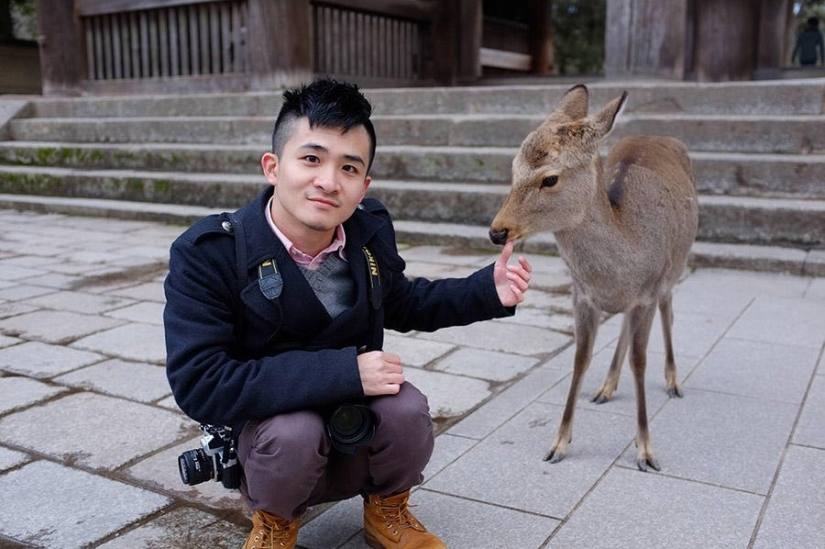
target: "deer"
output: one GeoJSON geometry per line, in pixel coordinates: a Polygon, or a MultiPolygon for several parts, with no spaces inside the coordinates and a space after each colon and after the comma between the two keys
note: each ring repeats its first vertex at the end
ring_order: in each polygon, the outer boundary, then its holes
{"type": "Polygon", "coordinates": [[[592,357],[595,338],[603,315],[623,313],[622,328],[606,379],[591,401],[600,404],[610,401],[617,387],[622,365],[629,349],[629,364],[634,376],[637,414],[636,465],[642,471],[661,469],[651,446],[644,385],[649,336],[657,307],[660,313],[664,342],[666,391],[671,398],[684,396],[676,370],[671,331],[674,318],[672,307],[673,288],[683,273],[698,227],[698,204],[693,169],[685,144],[675,138],[656,136],[628,136],[617,140],[603,162],[599,151],[628,95],[626,91],[588,118],[589,91],[581,84],[568,90],[545,121],[525,137],[512,163],[512,185],[489,230],[489,238],[498,245],[520,240],[533,233],[549,231],[554,234],[558,250],[571,274],[575,349],[571,382],[563,414],[556,436],[543,460],[558,463],[566,457],[572,438],[573,415],[585,373],[592,357]]]}

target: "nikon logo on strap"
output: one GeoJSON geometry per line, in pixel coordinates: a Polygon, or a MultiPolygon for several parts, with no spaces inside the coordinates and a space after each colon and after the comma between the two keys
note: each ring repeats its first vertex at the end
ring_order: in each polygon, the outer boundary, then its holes
{"type": "Polygon", "coordinates": [[[362,249],[367,261],[368,271],[370,282],[370,298],[373,308],[377,310],[381,307],[382,299],[380,275],[378,265],[374,257],[365,245],[362,249]]]}

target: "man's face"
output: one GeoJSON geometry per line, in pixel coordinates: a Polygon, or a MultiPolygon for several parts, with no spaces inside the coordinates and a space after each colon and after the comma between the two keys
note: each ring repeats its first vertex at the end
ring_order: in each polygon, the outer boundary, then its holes
{"type": "Polygon", "coordinates": [[[266,178],[275,188],[272,215],[281,230],[298,245],[308,239],[313,242],[326,240],[328,245],[335,227],[350,217],[364,196],[371,180],[367,175],[370,150],[370,137],[363,126],[357,126],[342,134],[340,128],[310,128],[307,117],[292,121],[291,135],[285,144],[280,157],[268,152],[262,157],[262,165],[266,178]]]}

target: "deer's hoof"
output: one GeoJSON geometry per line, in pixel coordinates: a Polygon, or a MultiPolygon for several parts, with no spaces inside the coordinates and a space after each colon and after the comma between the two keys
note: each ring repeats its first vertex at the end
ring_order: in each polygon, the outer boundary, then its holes
{"type": "Polygon", "coordinates": [[[548,461],[551,463],[557,463],[563,460],[566,456],[566,451],[558,449],[552,449],[543,457],[544,461],[548,461]]]}
{"type": "Polygon", "coordinates": [[[600,392],[595,394],[591,400],[591,402],[592,402],[596,404],[603,404],[608,402],[612,399],[610,397],[600,392]]]}
{"type": "Polygon", "coordinates": [[[679,397],[677,398],[681,398],[685,395],[681,387],[677,386],[669,388],[668,387],[667,393],[670,398],[679,397]]]}
{"type": "Polygon", "coordinates": [[[650,456],[651,457],[638,457],[636,461],[637,466],[639,470],[643,472],[647,472],[648,466],[656,471],[660,471],[661,468],[658,462],[654,457],[650,456]]]}

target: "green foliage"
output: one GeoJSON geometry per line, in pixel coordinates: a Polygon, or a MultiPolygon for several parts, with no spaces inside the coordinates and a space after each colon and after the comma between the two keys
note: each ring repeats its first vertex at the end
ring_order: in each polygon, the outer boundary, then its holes
{"type": "Polygon", "coordinates": [[[605,56],[604,45],[606,10],[606,0],[553,0],[551,15],[553,29],[554,51],[554,74],[578,74],[595,73],[602,70],[605,56]]]}

